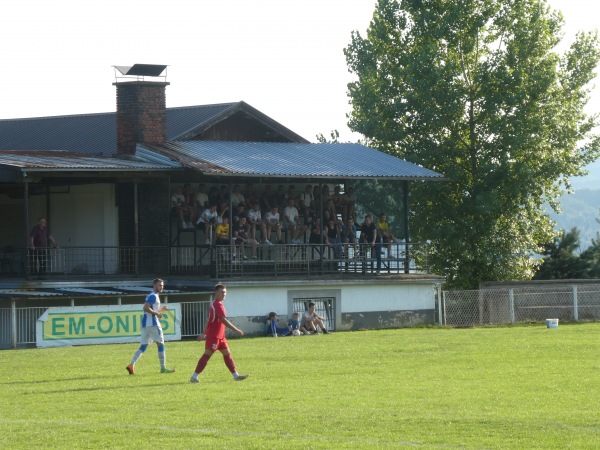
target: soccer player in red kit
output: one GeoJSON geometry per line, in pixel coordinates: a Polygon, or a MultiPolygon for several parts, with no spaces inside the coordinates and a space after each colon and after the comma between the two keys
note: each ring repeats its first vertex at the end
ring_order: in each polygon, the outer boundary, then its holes
{"type": "Polygon", "coordinates": [[[191,383],[199,383],[198,376],[205,368],[209,360],[215,351],[220,351],[223,355],[225,364],[232,374],[234,379],[238,381],[246,379],[248,375],[239,375],[231,355],[225,335],[225,328],[227,327],[237,333],[240,337],[244,335],[243,331],[239,329],[227,319],[225,308],[223,304],[227,293],[226,287],[222,284],[216,284],[214,290],[214,294],[215,298],[210,307],[205,333],[198,336],[198,342],[206,339],[205,346],[205,352],[199,360],[195,371],[190,380],[191,383]]]}

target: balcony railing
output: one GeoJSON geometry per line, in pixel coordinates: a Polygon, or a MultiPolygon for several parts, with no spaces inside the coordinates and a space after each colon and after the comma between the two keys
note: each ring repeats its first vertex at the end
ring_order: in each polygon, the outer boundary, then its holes
{"type": "MultiPolygon", "coordinates": [[[[208,277],[305,276],[320,274],[348,274],[361,275],[376,274],[378,270],[376,249],[366,244],[338,244],[333,246],[324,244],[279,244],[251,247],[202,245],[192,246],[110,247],[66,247],[33,252],[28,249],[16,249],[4,258],[0,274],[18,276],[67,275],[74,276],[99,275],[182,274],[203,275],[208,277]]],[[[381,274],[414,273],[428,273],[428,245],[417,243],[381,245],[381,264],[379,270],[381,274]]]]}

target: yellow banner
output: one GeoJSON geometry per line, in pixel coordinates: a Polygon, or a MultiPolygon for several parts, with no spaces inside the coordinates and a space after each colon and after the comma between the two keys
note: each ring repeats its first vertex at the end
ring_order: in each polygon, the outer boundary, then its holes
{"type": "MultiPolygon", "coordinates": [[[[38,323],[38,341],[56,341],[71,341],[71,345],[80,340],[99,340],[108,339],[113,342],[119,338],[140,338],[142,314],[139,308],[124,305],[120,306],[65,308],[49,308],[42,318],[41,316],[38,323]]],[[[180,305],[173,304],[165,311],[160,321],[165,338],[180,339],[180,305]]]]}

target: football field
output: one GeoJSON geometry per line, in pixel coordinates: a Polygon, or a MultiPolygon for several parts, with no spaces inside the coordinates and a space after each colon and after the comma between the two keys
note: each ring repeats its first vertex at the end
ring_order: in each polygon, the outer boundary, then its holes
{"type": "Polygon", "coordinates": [[[192,341],[166,343],[167,365],[178,370],[172,374],[160,374],[155,344],[151,345],[136,366],[136,374],[130,377],[124,369],[138,345],[128,344],[0,351],[0,430],[0,449],[54,448],[279,449],[385,448],[396,447],[444,448],[587,448],[600,447],[600,323],[565,325],[561,323],[558,329],[547,329],[543,324],[498,328],[457,329],[429,328],[350,332],[313,336],[229,339],[232,353],[240,373],[250,373],[249,379],[234,383],[219,353],[214,355],[197,385],[188,382],[204,346],[192,341]]]}

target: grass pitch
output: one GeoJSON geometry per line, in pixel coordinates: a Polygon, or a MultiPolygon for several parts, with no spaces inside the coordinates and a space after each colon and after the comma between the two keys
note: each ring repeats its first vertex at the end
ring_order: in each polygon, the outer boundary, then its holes
{"type": "Polygon", "coordinates": [[[501,328],[453,329],[432,328],[352,332],[315,336],[230,339],[230,345],[240,373],[251,373],[247,380],[234,383],[219,353],[213,356],[198,385],[187,382],[204,347],[195,342],[167,342],[167,365],[178,370],[173,374],[160,374],[155,345],[151,346],[136,366],[136,375],[130,377],[124,369],[138,345],[127,344],[48,349],[34,349],[0,352],[0,409],[0,448],[169,448],[310,449],[408,447],[439,448],[588,448],[600,446],[600,360],[600,323],[546,327],[542,325],[501,328]]]}

